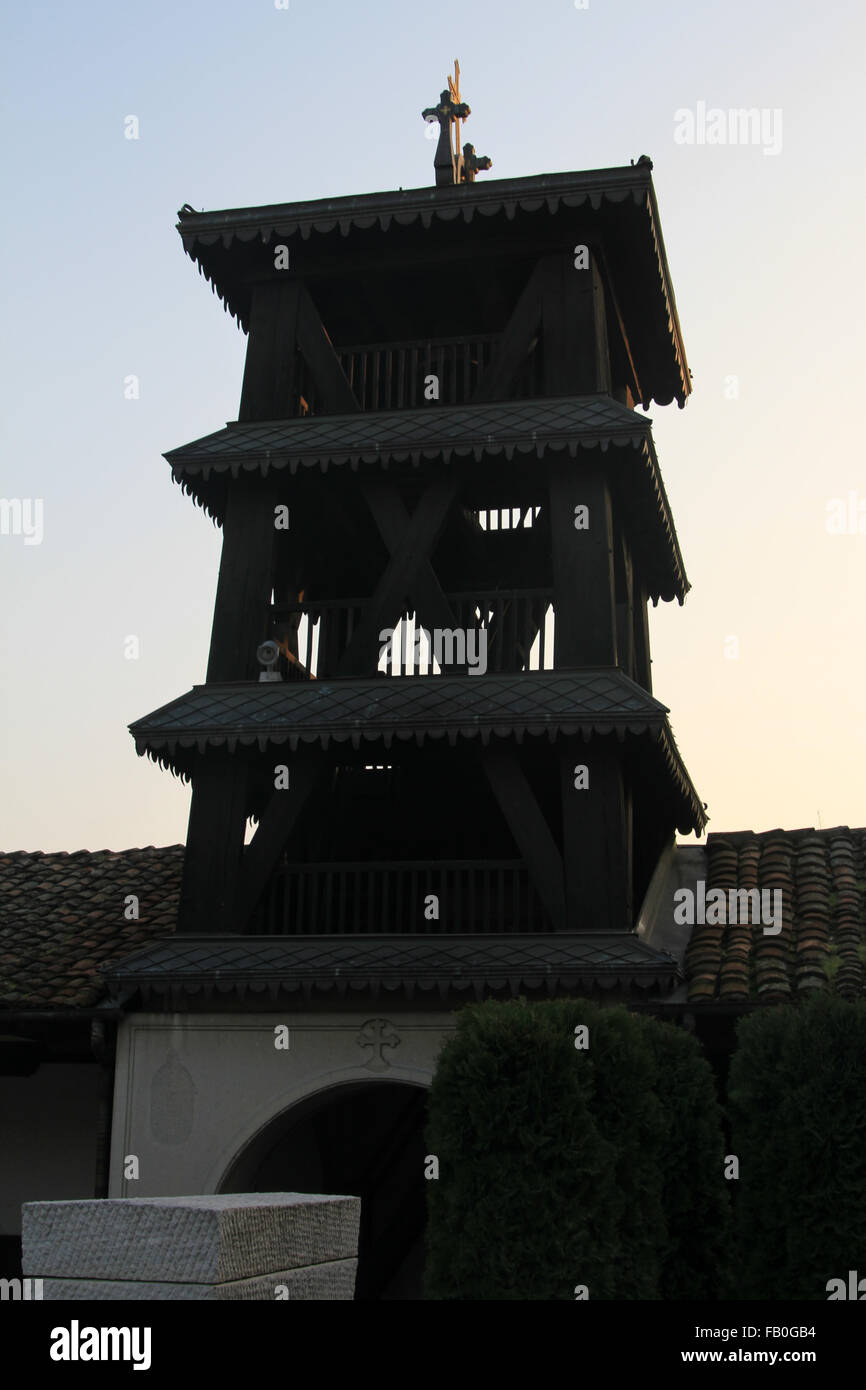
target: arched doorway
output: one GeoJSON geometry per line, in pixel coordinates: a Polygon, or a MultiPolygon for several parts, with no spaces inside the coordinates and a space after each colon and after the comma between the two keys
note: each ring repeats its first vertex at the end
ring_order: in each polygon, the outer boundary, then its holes
{"type": "Polygon", "coordinates": [[[370,1080],[331,1087],[288,1109],[266,1126],[238,1156],[220,1186],[220,1192],[291,1191],[358,1195],[362,1201],[356,1300],[421,1299],[422,1293],[426,1199],[424,1168],[427,1092],[424,1087],[400,1082],[370,1080]]]}

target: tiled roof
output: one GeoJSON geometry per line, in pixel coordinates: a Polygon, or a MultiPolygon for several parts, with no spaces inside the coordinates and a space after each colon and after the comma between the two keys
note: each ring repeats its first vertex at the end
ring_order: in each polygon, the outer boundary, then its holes
{"type": "Polygon", "coordinates": [[[237,476],[241,468],[257,463],[268,469],[288,468],[293,475],[298,468],[369,462],[398,462],[457,457],[480,459],[485,454],[542,453],[547,446],[568,447],[573,457],[580,447],[614,444],[639,446],[650,439],[650,421],[605,395],[596,395],[413,409],[297,417],[272,422],[230,423],[223,429],[164,454],[178,474],[222,470],[237,476]]]}
{"type": "Polygon", "coordinates": [[[474,737],[478,734],[606,732],[616,726],[637,734],[664,724],[667,708],[615,667],[592,670],[536,672],[478,676],[386,676],[358,679],[269,682],[229,682],[199,686],[129,726],[140,750],[215,745],[257,744],[262,751],[270,743],[288,743],[294,752],[300,742],[350,741],[357,747],[363,741],[418,740],[418,736],[474,737]]]}
{"type": "Polygon", "coordinates": [[[473,936],[420,934],[338,935],[307,937],[180,937],[154,944],[105,972],[114,997],[128,997],[132,991],[142,990],[143,999],[183,996],[187,991],[211,999],[234,992],[253,1003],[257,996],[267,1001],[284,994],[350,996],[363,991],[401,993],[409,997],[471,993],[477,997],[489,992],[553,991],[574,988],[671,988],[677,976],[677,962],[668,954],[651,950],[631,933],[589,933],[473,936]]]}
{"type": "Polygon", "coordinates": [[[782,930],[777,934],[765,933],[762,924],[695,925],[685,957],[690,1000],[786,1002],[824,988],[851,999],[866,995],[866,830],[840,827],[833,829],[711,834],[707,840],[708,868],[705,890],[757,889],[771,893],[766,905],[772,907],[774,889],[782,892],[782,930]]]}
{"type": "Polygon", "coordinates": [[[635,165],[585,171],[567,171],[509,179],[488,179],[457,187],[426,187],[248,208],[198,212],[186,206],[180,211],[178,227],[186,251],[244,329],[248,329],[250,287],[236,253],[245,244],[251,247],[247,256],[276,239],[290,242],[293,267],[304,243],[332,245],[334,240],[366,233],[376,235],[418,224],[426,230],[439,223],[436,235],[453,239],[471,222],[497,236],[505,224],[543,219],[583,207],[614,223],[618,232],[609,249],[624,274],[633,267],[640,278],[647,313],[658,345],[655,398],[663,405],[675,397],[682,405],[692,388],[660,224],[649,160],[635,165]]]}
{"type": "MultiPolygon", "coordinates": [[[[87,1008],[104,999],[107,978],[113,990],[184,991],[201,971],[214,991],[337,990],[340,980],[359,988],[405,989],[411,973],[421,991],[500,989],[590,988],[601,982],[673,988],[677,964],[667,952],[652,951],[631,935],[575,934],[462,938],[453,936],[286,938],[174,938],[184,846],[119,851],[61,853],[0,852],[0,1010],[87,1008]],[[139,897],[139,920],[126,920],[123,911],[129,894],[139,897]]],[[[694,927],[685,960],[690,1000],[775,1003],[819,989],[831,989],[847,999],[866,994],[866,829],[715,833],[708,838],[706,888],[782,890],[782,932],[765,936],[761,926],[694,927]]]]}
{"type": "Polygon", "coordinates": [[[93,1007],[106,991],[98,967],[122,957],[175,929],[184,846],[177,845],[115,851],[59,853],[23,852],[0,853],[0,1016],[3,1009],[52,1009],[93,1007]],[[139,920],[127,920],[124,914],[129,894],[139,899],[139,920]]]}
{"type": "Polygon", "coordinates": [[[293,476],[299,469],[395,465],[409,461],[415,467],[423,460],[479,460],[485,456],[532,456],[565,451],[575,458],[579,449],[600,449],[609,455],[609,470],[629,469],[622,483],[629,496],[648,510],[656,523],[641,536],[651,558],[651,597],[684,599],[689,586],[652,439],[649,420],[604,395],[596,395],[407,410],[304,417],[264,423],[231,423],[221,430],[166,453],[175,480],[218,520],[222,520],[225,487],[214,482],[244,472],[287,469],[293,476]]]}
{"type": "Polygon", "coordinates": [[[180,211],[178,228],[188,254],[195,255],[195,247],[219,244],[228,249],[234,242],[269,241],[272,235],[300,235],[302,240],[338,229],[344,237],[354,228],[387,230],[391,224],[408,225],[419,220],[425,228],[439,220],[472,222],[476,215],[482,218],[504,210],[511,221],[517,209],[555,213],[560,205],[577,208],[588,202],[596,208],[604,201],[615,203],[630,200],[641,207],[651,184],[651,166],[641,165],[597,170],[554,173],[502,180],[483,180],[468,186],[441,189],[434,186],[239,209],[201,212],[186,207],[180,211]]]}
{"type": "Polygon", "coordinates": [[[704,810],[680,757],[666,719],[667,708],[615,667],[593,670],[534,672],[478,677],[381,677],[361,680],[224,683],[198,686],[130,726],[137,750],[188,778],[197,755],[223,745],[232,753],[241,748],[287,747],[294,753],[300,744],[344,742],[357,749],[364,743],[381,743],[387,749],[404,740],[420,745],[429,739],[479,739],[486,744],[492,738],[581,734],[650,735],[678,791],[686,817],[680,829],[703,828],[704,810]]]}

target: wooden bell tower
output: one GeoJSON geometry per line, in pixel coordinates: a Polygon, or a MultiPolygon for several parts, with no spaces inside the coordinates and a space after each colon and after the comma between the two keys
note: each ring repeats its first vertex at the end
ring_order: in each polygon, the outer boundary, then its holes
{"type": "Polygon", "coordinates": [[[705,817],[652,687],[647,612],[649,601],[684,599],[688,584],[646,417],[634,406],[685,400],[691,388],[648,160],[623,168],[476,181],[491,162],[452,142],[453,126],[469,114],[455,81],[424,117],[441,123],[435,187],[212,213],[180,212],[183,246],[249,335],[238,421],[167,455],[175,480],[223,526],[223,545],[206,682],[131,726],[137,747],[193,781],[179,931],[200,936],[319,937],[340,969],[360,936],[387,936],[409,979],[418,952],[485,940],[526,944],[527,959],[578,960],[582,970],[548,973],[546,982],[622,969],[607,948],[628,940],[656,862],[676,830],[701,830],[705,817]]]}

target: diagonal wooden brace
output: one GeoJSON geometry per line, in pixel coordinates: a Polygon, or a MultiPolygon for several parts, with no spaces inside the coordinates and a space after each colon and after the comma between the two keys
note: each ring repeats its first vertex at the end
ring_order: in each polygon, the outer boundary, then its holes
{"type": "Polygon", "coordinates": [[[528,354],[541,329],[544,291],[544,261],[536,265],[513,310],[490,364],[482,374],[473,397],[473,403],[482,403],[505,398],[517,370],[528,354]]]}
{"type": "Polygon", "coordinates": [[[244,850],[240,867],[234,914],[235,930],[243,933],[276,866],[277,861],[322,775],[323,765],[309,760],[290,758],[286,764],[289,770],[289,786],[284,789],[274,789],[253,838],[244,850]]]}
{"type": "Polygon", "coordinates": [[[299,290],[297,325],[297,337],[298,345],[311,373],[318,397],[319,410],[325,413],[356,413],[360,408],[316,307],[305,285],[301,284],[299,290]]]}
{"type": "Polygon", "coordinates": [[[567,928],[563,861],[552,832],[514,753],[488,751],[482,759],[482,765],[496,799],[510,828],[534,886],[547,912],[554,930],[563,931],[567,928]]]}
{"type": "Polygon", "coordinates": [[[386,627],[392,628],[402,615],[409,595],[413,597],[417,613],[433,625],[446,628],[455,626],[456,620],[447,598],[432,568],[429,558],[444,525],[460,485],[453,474],[440,476],[427,488],[410,517],[394,484],[373,480],[362,483],[362,489],[382,538],[391,556],[389,563],[340,662],[338,676],[367,674],[378,664],[379,632],[386,627]]]}

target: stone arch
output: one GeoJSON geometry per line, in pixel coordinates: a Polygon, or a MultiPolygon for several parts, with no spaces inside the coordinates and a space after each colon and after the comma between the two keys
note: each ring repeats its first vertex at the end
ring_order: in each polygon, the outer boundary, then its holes
{"type": "Polygon", "coordinates": [[[427,1079],[386,1076],[331,1082],[284,1108],[254,1133],[237,1151],[217,1187],[217,1191],[307,1191],[361,1196],[362,1208],[356,1299],[408,1299],[421,1297],[427,1184],[424,1175],[427,1079]]]}

